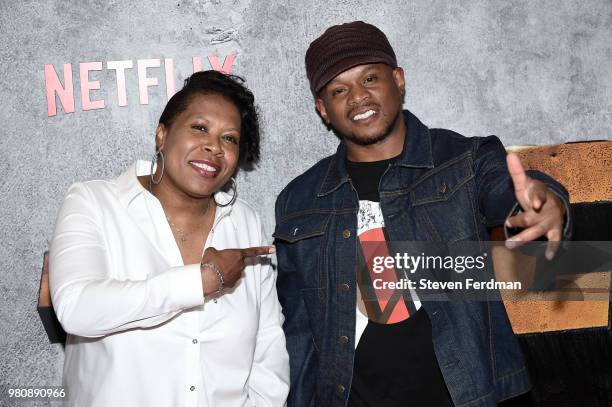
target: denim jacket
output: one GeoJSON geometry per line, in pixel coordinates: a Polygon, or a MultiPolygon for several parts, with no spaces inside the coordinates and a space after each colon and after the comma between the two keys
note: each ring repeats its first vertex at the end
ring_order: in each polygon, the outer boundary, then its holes
{"type": "MultiPolygon", "coordinates": [[[[276,229],[274,234],[278,261],[277,289],[285,317],[284,327],[290,359],[291,386],[288,406],[346,406],[351,384],[355,350],[357,217],[359,200],[346,171],[346,146],[341,142],[335,154],[322,160],[290,183],[280,194],[276,203],[276,229]]],[[[404,111],[407,129],[403,154],[389,166],[379,183],[380,204],[388,237],[391,241],[489,241],[488,227],[501,225],[516,203],[513,186],[506,165],[504,147],[496,136],[467,138],[448,130],[428,128],[409,112],[404,111]]],[[[498,402],[529,390],[529,380],[522,353],[501,301],[422,302],[431,321],[434,350],[448,390],[456,407],[493,406],[498,402]]],[[[529,176],[542,180],[568,205],[567,190],[542,173],[530,171],[529,176]]],[[[571,230],[568,218],[565,229],[566,238],[571,230]]]]}

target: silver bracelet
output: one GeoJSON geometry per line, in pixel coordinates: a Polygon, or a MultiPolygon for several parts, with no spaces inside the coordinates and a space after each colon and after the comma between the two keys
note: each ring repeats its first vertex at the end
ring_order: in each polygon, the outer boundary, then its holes
{"type": "Polygon", "coordinates": [[[224,290],[224,285],[225,287],[223,276],[220,269],[219,268],[216,264],[211,262],[206,262],[208,263],[201,263],[201,269],[208,268],[212,270],[216,275],[220,285],[219,286],[218,290],[214,293],[212,294],[218,294],[222,291],[224,290]]]}

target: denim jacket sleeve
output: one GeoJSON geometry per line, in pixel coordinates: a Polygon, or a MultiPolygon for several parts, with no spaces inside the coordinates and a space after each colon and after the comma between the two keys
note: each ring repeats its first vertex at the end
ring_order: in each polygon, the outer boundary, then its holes
{"type": "MultiPolygon", "coordinates": [[[[306,307],[301,291],[299,270],[292,260],[290,243],[275,237],[275,242],[278,267],[277,286],[278,295],[285,319],[283,326],[286,338],[286,344],[290,361],[290,390],[287,403],[290,407],[314,405],[315,388],[316,384],[317,356],[314,347],[313,338],[306,307]]],[[[283,209],[286,197],[284,192],[277,198],[275,210],[276,225],[280,225],[284,215],[283,209]]]]}
{"type": "MultiPolygon", "coordinates": [[[[518,206],[515,196],[511,177],[507,168],[506,159],[506,152],[500,140],[495,136],[474,139],[473,152],[478,201],[480,213],[484,216],[487,227],[492,227],[502,225],[506,219],[518,206]]],[[[527,175],[546,184],[548,188],[560,198],[564,205],[566,214],[563,239],[567,240],[571,238],[572,224],[571,213],[569,205],[569,195],[566,189],[558,182],[546,174],[536,170],[527,170],[527,175]]]]}

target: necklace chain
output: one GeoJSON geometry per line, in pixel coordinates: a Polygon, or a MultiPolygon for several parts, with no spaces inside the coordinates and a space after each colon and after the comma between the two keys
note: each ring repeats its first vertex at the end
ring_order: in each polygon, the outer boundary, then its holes
{"type": "MultiPolygon", "coordinates": [[[[178,236],[181,243],[183,244],[188,241],[189,236],[189,232],[186,232],[186,231],[175,224],[168,215],[166,215],[166,219],[171,227],[179,236],[178,236]]],[[[207,214],[210,204],[210,198],[207,202],[207,204],[203,214],[207,214]]],[[[154,197],[155,195],[152,190],[151,180],[150,182],[149,180],[149,191],[154,197]]]]}
{"type": "Polygon", "coordinates": [[[170,218],[171,217],[166,216],[166,218],[172,229],[173,229],[178,233],[180,242],[184,243],[188,240],[188,236],[190,234],[186,232],[181,228],[174,224],[170,218]]]}

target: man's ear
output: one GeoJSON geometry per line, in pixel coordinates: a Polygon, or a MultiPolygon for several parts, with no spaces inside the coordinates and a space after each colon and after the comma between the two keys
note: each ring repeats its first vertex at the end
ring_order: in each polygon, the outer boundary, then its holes
{"type": "Polygon", "coordinates": [[[155,136],[156,149],[163,150],[163,149],[165,145],[167,134],[167,129],[165,125],[161,123],[159,123],[156,130],[156,138],[155,136]]]}
{"type": "Polygon", "coordinates": [[[327,113],[324,102],[321,98],[316,98],[315,101],[315,106],[320,116],[326,125],[329,126],[330,123],[328,118],[327,113]]]}
{"type": "Polygon", "coordinates": [[[394,81],[399,90],[402,97],[405,93],[405,81],[403,68],[399,67],[397,67],[393,69],[393,75],[394,81]]]}

